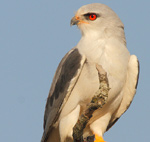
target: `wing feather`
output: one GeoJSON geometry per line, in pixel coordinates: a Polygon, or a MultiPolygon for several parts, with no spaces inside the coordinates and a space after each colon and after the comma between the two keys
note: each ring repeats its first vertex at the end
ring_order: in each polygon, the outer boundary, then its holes
{"type": "Polygon", "coordinates": [[[60,63],[56,71],[51,87],[47,101],[45,109],[44,120],[44,131],[43,136],[41,142],[45,142],[52,128],[56,122],[59,116],[62,109],[71,93],[71,92],[77,81],[83,67],[85,60],[86,60],[84,56],[81,56],[81,55],[78,50],[79,49],[73,48],[71,51],[66,54],[60,63]]]}
{"type": "Polygon", "coordinates": [[[137,84],[138,84],[139,72],[139,62],[136,56],[134,55],[133,54],[130,58],[129,62],[128,67],[127,79],[124,87],[121,93],[123,93],[123,98],[121,104],[118,109],[116,113],[114,114],[113,115],[110,122],[109,123],[108,128],[107,126],[107,130],[113,126],[121,116],[122,114],[126,112],[126,111],[129,107],[132,102],[133,99],[136,92],[137,84]]]}

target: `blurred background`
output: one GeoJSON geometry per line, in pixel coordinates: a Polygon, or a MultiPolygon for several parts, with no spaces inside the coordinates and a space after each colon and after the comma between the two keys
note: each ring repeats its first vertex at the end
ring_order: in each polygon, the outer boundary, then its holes
{"type": "Polygon", "coordinates": [[[129,109],[119,120],[104,136],[105,141],[110,142],[149,142],[150,110],[149,102],[150,98],[149,89],[150,79],[149,75],[150,71],[150,47],[149,43],[150,39],[150,7],[149,9],[150,1],[148,0],[128,0],[124,1],[116,0],[71,0],[65,0],[63,1],[57,0],[1,0],[0,2],[0,141],[5,142],[40,142],[43,131],[43,118],[46,101],[51,83],[56,69],[60,61],[65,54],[68,51],[77,44],[81,36],[79,31],[76,26],[70,28],[70,21],[77,9],[86,4],[93,3],[102,3],[107,5],[115,11],[123,22],[125,26],[125,31],[127,42],[127,46],[131,54],[136,54],[140,62],[140,76],[137,93],[131,106],[129,109]]]}

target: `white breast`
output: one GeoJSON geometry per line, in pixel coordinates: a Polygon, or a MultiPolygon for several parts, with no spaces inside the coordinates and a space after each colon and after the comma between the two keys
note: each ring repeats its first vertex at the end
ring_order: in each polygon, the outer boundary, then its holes
{"type": "MultiPolygon", "coordinates": [[[[95,93],[98,89],[99,85],[98,73],[96,69],[96,64],[100,64],[104,68],[107,73],[108,78],[110,87],[111,89],[109,93],[109,100],[107,101],[113,101],[111,100],[117,98],[124,84],[126,76],[127,67],[129,56],[130,56],[128,51],[126,47],[122,44],[118,42],[115,42],[114,38],[112,41],[113,41],[112,43],[110,38],[109,42],[102,39],[96,42],[96,41],[91,42],[86,39],[82,38],[77,47],[79,51],[82,55],[86,56],[87,60],[87,61],[83,68],[77,83],[76,84],[61,114],[61,118],[62,117],[66,115],[74,109],[78,104],[85,105],[88,103],[95,94],[95,93]]],[[[119,96],[119,100],[121,100],[122,96],[119,96]]]]}
{"type": "MultiPolygon", "coordinates": [[[[96,64],[102,65],[102,66],[105,70],[107,73],[108,78],[110,87],[111,88],[109,98],[110,101],[116,97],[120,92],[124,84],[126,79],[127,67],[130,55],[125,45],[119,41],[114,38],[105,39],[101,38],[102,39],[92,40],[93,39],[87,40],[85,36],[84,38],[81,39],[81,40],[77,46],[78,49],[81,54],[85,55],[87,59],[87,63],[84,68],[83,73],[83,78],[81,73],[81,85],[83,89],[83,94],[85,90],[86,89],[88,89],[91,94],[88,95],[90,96],[97,91],[97,87],[99,87],[98,73],[95,67],[96,64]],[[85,85],[86,87],[85,89],[84,87],[85,85]]],[[[87,92],[86,97],[84,94],[84,98],[86,98],[88,93],[87,92]]]]}

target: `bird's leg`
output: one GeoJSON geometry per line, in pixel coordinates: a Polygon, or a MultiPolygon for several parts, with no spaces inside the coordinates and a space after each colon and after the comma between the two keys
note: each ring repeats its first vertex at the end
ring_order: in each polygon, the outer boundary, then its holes
{"type": "Polygon", "coordinates": [[[102,137],[97,135],[96,133],[95,135],[95,141],[93,142],[105,142],[103,138],[102,137]]]}

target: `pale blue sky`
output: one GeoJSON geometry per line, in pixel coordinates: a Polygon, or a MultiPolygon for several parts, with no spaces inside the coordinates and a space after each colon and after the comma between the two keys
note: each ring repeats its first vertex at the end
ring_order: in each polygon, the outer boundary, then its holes
{"type": "Polygon", "coordinates": [[[53,77],[57,66],[64,54],[76,45],[80,38],[80,33],[77,27],[70,27],[70,19],[73,17],[76,10],[83,5],[96,2],[107,4],[109,6],[116,12],[124,23],[127,42],[127,46],[131,54],[136,54],[139,59],[141,71],[140,72],[140,78],[137,93],[130,108],[110,130],[106,133],[104,137],[107,142],[149,142],[150,108],[149,102],[150,98],[149,89],[150,79],[149,75],[150,71],[150,47],[149,43],[150,39],[150,0],[110,0],[66,0],[62,1],[58,0],[1,0],[0,3],[0,142],[39,142],[41,138],[43,130],[43,119],[46,100],[53,77]]]}

